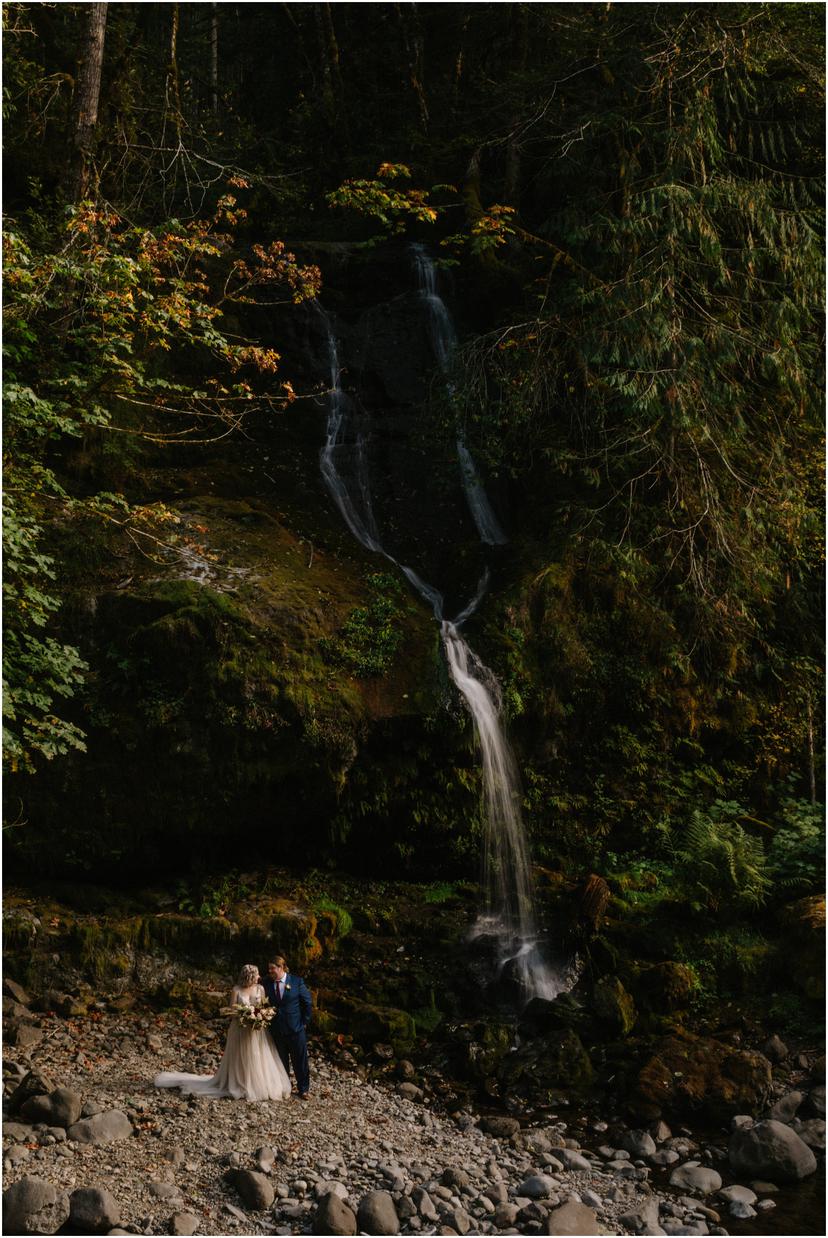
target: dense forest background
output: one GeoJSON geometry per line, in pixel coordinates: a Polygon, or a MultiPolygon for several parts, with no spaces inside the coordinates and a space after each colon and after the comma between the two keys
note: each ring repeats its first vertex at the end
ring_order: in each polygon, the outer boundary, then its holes
{"type": "Polygon", "coordinates": [[[7,853],[14,872],[128,879],[272,858],[398,875],[474,874],[478,856],[479,790],[471,727],[449,689],[433,624],[391,571],[350,542],[317,477],[328,374],[313,298],[336,312],[350,350],[343,378],[380,423],[376,452],[406,454],[405,478],[377,499],[393,537],[461,592],[481,569],[475,538],[452,505],[454,420],[460,416],[511,540],[493,559],[493,591],[473,625],[475,644],[499,677],[521,769],[534,856],[551,871],[646,873],[705,915],[751,913],[819,890],[823,839],[822,572],[823,10],[819,4],[119,4],[5,5],[5,664],[7,853]],[[416,239],[436,257],[461,340],[450,385],[436,377],[415,300],[407,245],[416,239]]]}

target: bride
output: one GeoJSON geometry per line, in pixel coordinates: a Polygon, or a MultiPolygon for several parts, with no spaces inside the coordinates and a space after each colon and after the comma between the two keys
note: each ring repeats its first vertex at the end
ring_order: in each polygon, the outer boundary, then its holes
{"type": "MultiPolygon", "coordinates": [[[[266,1028],[255,1030],[241,1026],[236,1018],[231,1018],[225,1050],[217,1072],[213,1077],[165,1071],[154,1078],[154,1086],[164,1088],[180,1087],[183,1093],[214,1098],[229,1097],[254,1101],[287,1099],[291,1091],[290,1083],[275,1045],[266,1028]]],[[[241,969],[238,981],[231,994],[231,1004],[258,1005],[265,1001],[265,992],[259,981],[259,973],[256,965],[248,964],[241,969]]]]}

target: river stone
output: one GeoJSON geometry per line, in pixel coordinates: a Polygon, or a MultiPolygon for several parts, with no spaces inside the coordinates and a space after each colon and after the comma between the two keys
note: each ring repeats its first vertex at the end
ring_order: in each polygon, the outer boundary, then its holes
{"type": "Polygon", "coordinates": [[[21,1179],[6,1189],[3,1194],[3,1233],[8,1234],[21,1234],[26,1232],[26,1220],[45,1207],[51,1206],[57,1198],[56,1190],[52,1184],[36,1177],[28,1176],[21,1179]]]}
{"type": "Polygon", "coordinates": [[[130,1137],[134,1131],[126,1114],[118,1109],[93,1115],[74,1124],[67,1129],[68,1138],[77,1142],[99,1145],[117,1141],[130,1137]]]}
{"type": "Polygon", "coordinates": [[[818,1118],[803,1120],[795,1120],[790,1126],[810,1148],[825,1149],[826,1145],[826,1125],[825,1120],[818,1118]]]}
{"type": "Polygon", "coordinates": [[[723,1199],[729,1203],[738,1200],[745,1203],[752,1204],[756,1202],[757,1196],[755,1192],[749,1188],[741,1185],[732,1185],[721,1189],[718,1193],[719,1198],[723,1199]]]}
{"type": "Polygon", "coordinates": [[[757,1214],[756,1210],[749,1204],[741,1200],[733,1200],[729,1206],[729,1215],[737,1219],[749,1219],[755,1217],[757,1214]]]}
{"type": "Polygon", "coordinates": [[[321,1197],[315,1214],[314,1223],[314,1232],[323,1235],[355,1235],[357,1231],[357,1217],[352,1210],[335,1192],[331,1191],[321,1197]]]}
{"type": "Polygon", "coordinates": [[[358,1214],[358,1224],[361,1231],[369,1235],[395,1235],[399,1233],[399,1222],[392,1197],[387,1191],[375,1190],[367,1193],[359,1203],[358,1214]]]}
{"type": "Polygon", "coordinates": [[[80,1120],[83,1098],[76,1092],[67,1088],[57,1088],[48,1095],[33,1096],[21,1106],[20,1114],[32,1122],[42,1122],[48,1125],[67,1128],[80,1120]]]}
{"type": "Polygon", "coordinates": [[[420,1216],[426,1220],[431,1221],[438,1221],[439,1215],[429,1194],[423,1187],[418,1185],[413,1188],[410,1195],[411,1200],[420,1216]]]}
{"type": "Polygon", "coordinates": [[[171,1229],[173,1235],[179,1235],[188,1236],[196,1234],[199,1224],[198,1220],[193,1214],[185,1213],[175,1213],[171,1220],[171,1229]]]}
{"type": "Polygon", "coordinates": [[[787,1046],[777,1034],[773,1034],[765,1043],[762,1048],[762,1052],[771,1062],[778,1063],[787,1058],[789,1051],[787,1046]]]}
{"type": "Polygon", "coordinates": [[[411,1101],[418,1101],[423,1099],[424,1093],[422,1089],[412,1082],[406,1081],[398,1084],[397,1089],[400,1096],[411,1101]]]}
{"type": "Polygon", "coordinates": [[[444,1224],[449,1226],[454,1233],[461,1236],[461,1238],[469,1233],[472,1227],[471,1219],[466,1211],[462,1208],[455,1208],[447,1209],[443,1214],[443,1220],[444,1224]]]}
{"type": "Polygon", "coordinates": [[[541,1233],[545,1235],[598,1235],[599,1229],[596,1214],[593,1210],[580,1203],[569,1201],[548,1214],[541,1228],[541,1233]]]}
{"type": "Polygon", "coordinates": [[[440,1181],[443,1186],[461,1189],[470,1185],[471,1181],[469,1174],[463,1169],[455,1167],[448,1167],[444,1169],[440,1181]]]}
{"type": "Polygon", "coordinates": [[[262,1211],[268,1209],[273,1203],[275,1196],[274,1188],[266,1176],[262,1173],[244,1169],[233,1169],[228,1172],[226,1179],[237,1190],[247,1207],[255,1211],[262,1211]]]}
{"type": "Polygon", "coordinates": [[[716,1171],[694,1163],[688,1163],[673,1170],[669,1179],[670,1185],[676,1186],[682,1189],[694,1190],[706,1195],[719,1190],[723,1184],[720,1174],[716,1171]]]}
{"type": "Polygon", "coordinates": [[[67,1225],[70,1230],[85,1235],[104,1234],[120,1224],[120,1209],[114,1198],[107,1190],[100,1188],[82,1188],[72,1192],[69,1199],[70,1209],[67,1225]]]}
{"type": "Polygon", "coordinates": [[[46,1074],[37,1069],[33,1069],[26,1073],[12,1094],[9,1100],[9,1106],[12,1112],[18,1112],[24,1103],[31,1097],[50,1094],[55,1088],[53,1080],[46,1074]]]}
{"type": "Polygon", "coordinates": [[[514,1227],[519,1211],[518,1206],[510,1202],[504,1202],[497,1205],[493,1218],[493,1222],[498,1229],[503,1230],[508,1230],[514,1227]]]}
{"type": "Polygon", "coordinates": [[[813,1152],[791,1128],[775,1120],[764,1120],[749,1128],[737,1129],[731,1136],[728,1153],[730,1164],[736,1174],[747,1178],[766,1177],[775,1182],[787,1182],[798,1181],[812,1174],[816,1168],[816,1159],[813,1152]]]}
{"type": "Polygon", "coordinates": [[[560,1148],[555,1151],[556,1158],[569,1170],[580,1170],[589,1171],[593,1168],[592,1163],[579,1152],[573,1149],[565,1148],[560,1148]]]}
{"type": "Polygon", "coordinates": [[[807,1099],[808,1105],[812,1111],[816,1116],[824,1119],[826,1115],[826,1094],[825,1085],[821,1084],[810,1091],[807,1099]]]}
{"type": "Polygon", "coordinates": [[[634,1158],[647,1158],[656,1152],[656,1145],[651,1135],[644,1130],[630,1130],[623,1133],[618,1142],[621,1149],[628,1151],[634,1158]]]}
{"type": "Polygon", "coordinates": [[[485,1116],[480,1122],[481,1129],[498,1139],[508,1139],[520,1130],[520,1124],[516,1119],[503,1115],[485,1116]]]}
{"type": "Polygon", "coordinates": [[[16,1002],[25,1007],[30,1005],[31,999],[25,990],[16,982],[8,977],[4,977],[3,982],[3,991],[16,1002]]]}
{"type": "Polygon", "coordinates": [[[620,1216],[619,1220],[623,1225],[639,1235],[662,1235],[666,1233],[659,1223],[659,1201],[657,1196],[651,1196],[641,1202],[637,1208],[620,1216]]]}
{"type": "Polygon", "coordinates": [[[517,1188],[517,1195],[532,1200],[546,1198],[556,1193],[558,1184],[554,1179],[545,1175],[536,1174],[529,1177],[517,1188]]]}
{"type": "Polygon", "coordinates": [[[770,1109],[768,1115],[770,1119],[788,1124],[794,1116],[805,1098],[805,1093],[798,1091],[791,1091],[779,1098],[770,1109]]]}
{"type": "Polygon", "coordinates": [[[674,1149],[660,1149],[654,1153],[648,1158],[653,1165],[665,1167],[673,1164],[680,1159],[679,1155],[674,1149]]]}

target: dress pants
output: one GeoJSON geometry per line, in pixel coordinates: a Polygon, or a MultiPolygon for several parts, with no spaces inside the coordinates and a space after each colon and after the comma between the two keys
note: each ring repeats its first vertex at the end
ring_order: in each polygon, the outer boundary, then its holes
{"type": "Polygon", "coordinates": [[[300,1095],[305,1094],[309,1091],[310,1081],[307,1040],[307,1036],[304,1028],[298,1032],[283,1034],[272,1028],[273,1038],[288,1077],[293,1066],[297,1089],[300,1095]]]}

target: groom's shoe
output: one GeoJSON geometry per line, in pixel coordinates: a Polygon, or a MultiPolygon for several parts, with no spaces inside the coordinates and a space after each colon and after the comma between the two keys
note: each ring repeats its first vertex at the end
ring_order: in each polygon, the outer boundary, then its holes
{"type": "Polygon", "coordinates": [[[309,1101],[309,1093],[298,1093],[298,1099],[305,1102],[309,1101]]]}

